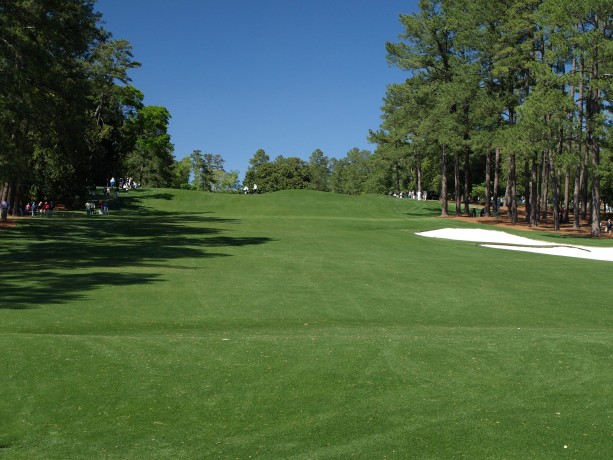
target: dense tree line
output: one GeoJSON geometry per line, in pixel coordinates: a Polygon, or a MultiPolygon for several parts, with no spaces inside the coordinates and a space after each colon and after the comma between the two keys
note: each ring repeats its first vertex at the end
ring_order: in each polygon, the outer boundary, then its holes
{"type": "Polygon", "coordinates": [[[498,196],[503,194],[511,221],[516,222],[518,197],[525,197],[526,218],[534,227],[551,209],[555,228],[572,213],[574,226],[579,227],[579,217],[589,218],[592,223],[591,235],[600,236],[601,204],[613,197],[610,123],[613,53],[611,38],[613,23],[612,0],[500,0],[461,0],[445,1],[421,0],[418,13],[400,16],[404,29],[399,42],[386,44],[390,63],[410,72],[405,83],[389,85],[384,102],[381,128],[369,137],[378,144],[377,153],[406,166],[421,183],[422,177],[442,195],[442,215],[448,215],[447,196],[456,199],[456,213],[468,213],[473,191],[482,190],[486,213],[497,212],[498,196]]]}
{"type": "Polygon", "coordinates": [[[318,149],[313,152],[307,161],[294,157],[279,156],[272,161],[263,149],[257,151],[249,162],[250,166],[245,175],[244,185],[250,188],[256,183],[260,191],[268,192],[289,189],[307,189],[348,194],[383,193],[393,189],[393,179],[390,173],[390,167],[380,155],[369,151],[352,148],[343,159],[330,158],[318,149]]]}
{"type": "Polygon", "coordinates": [[[235,192],[239,189],[238,171],[226,171],[224,167],[225,160],[218,154],[204,153],[200,150],[194,150],[190,156],[186,157],[179,162],[180,166],[176,168],[182,174],[175,186],[177,188],[191,189],[200,191],[235,192]]]}
{"type": "MultiPolygon", "coordinates": [[[[415,190],[422,190],[422,184],[433,182],[432,178],[428,171],[421,173],[421,167],[414,168],[415,161],[409,154],[409,149],[405,146],[392,151],[380,145],[374,153],[368,150],[353,148],[347,152],[345,156],[339,159],[326,156],[320,149],[314,150],[307,162],[297,157],[279,156],[272,161],[263,149],[258,150],[250,160],[243,184],[250,188],[256,183],[260,190],[266,192],[288,189],[306,189],[354,195],[365,194],[385,194],[402,191],[415,190]]],[[[434,188],[423,187],[423,191],[433,192],[434,188]]]]}
{"type": "Polygon", "coordinates": [[[85,0],[0,0],[0,194],[16,205],[32,199],[61,200],[69,204],[79,197],[84,197],[88,186],[105,184],[110,176],[131,177],[145,185],[166,186],[172,183],[173,148],[166,130],[170,116],[166,108],[143,106],[143,93],[130,85],[129,71],[140,65],[133,57],[131,44],[124,40],[116,40],[100,26],[101,16],[94,8],[96,2],[85,0]]]}

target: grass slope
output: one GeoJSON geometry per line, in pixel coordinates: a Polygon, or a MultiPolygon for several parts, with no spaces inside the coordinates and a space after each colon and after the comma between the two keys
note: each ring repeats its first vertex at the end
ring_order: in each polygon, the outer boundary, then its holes
{"type": "Polygon", "coordinates": [[[2,269],[0,293],[0,456],[8,458],[385,458],[607,458],[611,451],[612,331],[610,263],[486,249],[470,243],[420,238],[414,232],[449,226],[451,221],[437,218],[438,204],[369,196],[353,197],[302,191],[247,196],[164,190],[137,190],[114,201],[111,215],[86,218],[82,212],[45,219],[21,219],[16,229],[0,233],[2,269]]]}

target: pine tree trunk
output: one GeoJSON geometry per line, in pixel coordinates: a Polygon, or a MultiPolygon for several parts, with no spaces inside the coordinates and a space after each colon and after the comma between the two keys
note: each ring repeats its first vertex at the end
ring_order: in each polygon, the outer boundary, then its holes
{"type": "Polygon", "coordinates": [[[530,223],[531,221],[531,212],[532,204],[531,195],[532,185],[528,178],[531,177],[530,160],[526,159],[524,163],[524,175],[525,179],[524,183],[525,211],[525,222],[530,223]]]}
{"type": "Polygon", "coordinates": [[[573,230],[580,230],[580,215],[581,211],[580,206],[581,174],[581,168],[577,167],[575,174],[574,188],[573,197],[573,230]]]}
{"type": "Polygon", "coordinates": [[[560,196],[559,189],[559,172],[555,169],[554,156],[553,151],[549,150],[548,152],[550,169],[551,173],[551,183],[552,197],[553,213],[554,231],[560,231],[559,206],[559,200],[560,196]]]}
{"type": "Polygon", "coordinates": [[[504,203],[507,209],[506,212],[507,212],[507,216],[510,220],[512,218],[511,205],[511,190],[510,177],[507,177],[506,189],[505,190],[504,203]]]}
{"type": "Polygon", "coordinates": [[[541,171],[542,175],[541,184],[542,182],[541,191],[540,208],[542,212],[542,219],[546,221],[548,214],[548,203],[549,181],[550,168],[548,158],[548,153],[544,151],[542,154],[542,169],[541,171]]]}
{"type": "MultiPolygon", "coordinates": [[[[564,221],[568,223],[571,204],[570,201],[570,183],[572,171],[571,166],[567,166],[566,170],[565,187],[565,210],[564,221]]],[[[573,148],[573,135],[574,125],[576,122],[576,115],[574,109],[570,115],[570,122],[568,128],[568,151],[572,156],[573,148]]],[[[578,192],[577,188],[578,184],[577,181],[577,176],[575,173],[574,178],[573,203],[573,211],[576,216],[577,210],[575,200],[575,196],[578,192]]],[[[577,67],[577,58],[575,54],[572,59],[571,72],[575,75],[577,67]]],[[[569,94],[572,101],[576,100],[575,99],[576,88],[574,84],[570,86],[569,94]]],[[[574,215],[574,225],[576,220],[574,215]]]]}
{"type": "Polygon", "coordinates": [[[513,224],[517,224],[517,201],[516,197],[517,193],[516,186],[516,158],[515,154],[511,154],[509,158],[509,182],[510,204],[509,208],[510,210],[510,217],[513,224]]]}
{"type": "Polygon", "coordinates": [[[601,237],[600,198],[600,179],[599,175],[600,155],[599,147],[592,131],[593,130],[589,126],[586,134],[589,144],[589,148],[592,168],[591,181],[592,185],[591,190],[592,199],[591,200],[591,236],[597,237],[601,237]]]}
{"type": "Polygon", "coordinates": [[[530,204],[531,202],[530,211],[530,225],[534,227],[538,226],[539,221],[538,204],[537,206],[538,194],[538,173],[537,169],[536,158],[532,158],[532,163],[530,177],[530,204]]]}
{"type": "Polygon", "coordinates": [[[602,235],[601,225],[600,208],[600,184],[599,177],[595,173],[592,178],[592,189],[591,212],[591,236],[596,237],[601,237],[602,235]]]}
{"type": "Polygon", "coordinates": [[[463,154],[465,155],[464,162],[464,203],[465,215],[470,215],[470,156],[468,150],[463,154]]]}
{"type": "Polygon", "coordinates": [[[601,195],[600,186],[600,148],[596,132],[594,128],[600,111],[600,91],[594,85],[599,76],[598,64],[595,58],[590,73],[590,91],[586,102],[587,114],[586,127],[587,125],[586,134],[587,144],[590,155],[592,170],[591,178],[592,182],[592,186],[591,191],[592,195],[591,204],[591,236],[598,237],[602,235],[601,225],[600,208],[601,195]]]}
{"type": "Polygon", "coordinates": [[[461,206],[460,183],[460,173],[459,160],[457,154],[454,157],[454,176],[455,198],[456,212],[456,216],[461,216],[461,206]]]}
{"type": "Polygon", "coordinates": [[[500,160],[500,148],[496,147],[495,151],[494,174],[493,194],[494,212],[499,214],[498,193],[499,182],[500,160]]]}
{"type": "Polygon", "coordinates": [[[448,210],[447,187],[447,158],[446,147],[444,144],[442,147],[442,157],[441,162],[442,166],[441,177],[441,217],[448,217],[448,210]]]}
{"type": "Polygon", "coordinates": [[[401,187],[400,168],[399,163],[397,162],[395,162],[395,170],[396,184],[396,188],[398,192],[402,191],[401,187]]]}
{"type": "Polygon", "coordinates": [[[491,210],[491,205],[490,201],[491,197],[490,189],[491,185],[491,153],[489,150],[486,152],[485,181],[485,209],[484,214],[487,218],[491,215],[490,208],[491,210]]]}
{"type": "Polygon", "coordinates": [[[570,194],[570,177],[571,173],[568,165],[565,170],[564,185],[564,198],[563,223],[568,223],[569,221],[570,194]]]}

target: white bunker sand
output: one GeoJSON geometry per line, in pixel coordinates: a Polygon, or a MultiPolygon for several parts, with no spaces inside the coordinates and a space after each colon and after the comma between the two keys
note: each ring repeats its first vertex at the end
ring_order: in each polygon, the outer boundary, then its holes
{"type": "Polygon", "coordinates": [[[596,260],[613,261],[613,247],[605,248],[584,246],[566,245],[530,239],[514,235],[501,231],[478,229],[470,229],[446,228],[427,232],[416,233],[417,235],[427,237],[464,241],[479,242],[484,247],[536,253],[596,260]]]}

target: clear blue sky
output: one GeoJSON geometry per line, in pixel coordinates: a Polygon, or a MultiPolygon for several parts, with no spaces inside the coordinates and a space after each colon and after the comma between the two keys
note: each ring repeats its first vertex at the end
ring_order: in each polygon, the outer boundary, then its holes
{"type": "Polygon", "coordinates": [[[145,104],[166,106],[172,115],[169,129],[175,149],[175,158],[180,159],[197,149],[224,157],[226,170],[238,170],[242,178],[254,153],[262,147],[272,160],[279,155],[300,157],[306,160],[316,148],[329,157],[342,158],[353,147],[374,150],[375,146],[367,143],[368,130],[379,128],[382,100],[387,85],[408,78],[406,73],[386,63],[385,42],[394,41],[403,30],[399,20],[399,13],[413,13],[417,7],[417,0],[98,0],[96,9],[103,14],[104,26],[117,39],[126,39],[133,45],[135,58],[143,66],[131,72],[132,84],[145,93],[145,104]]]}

